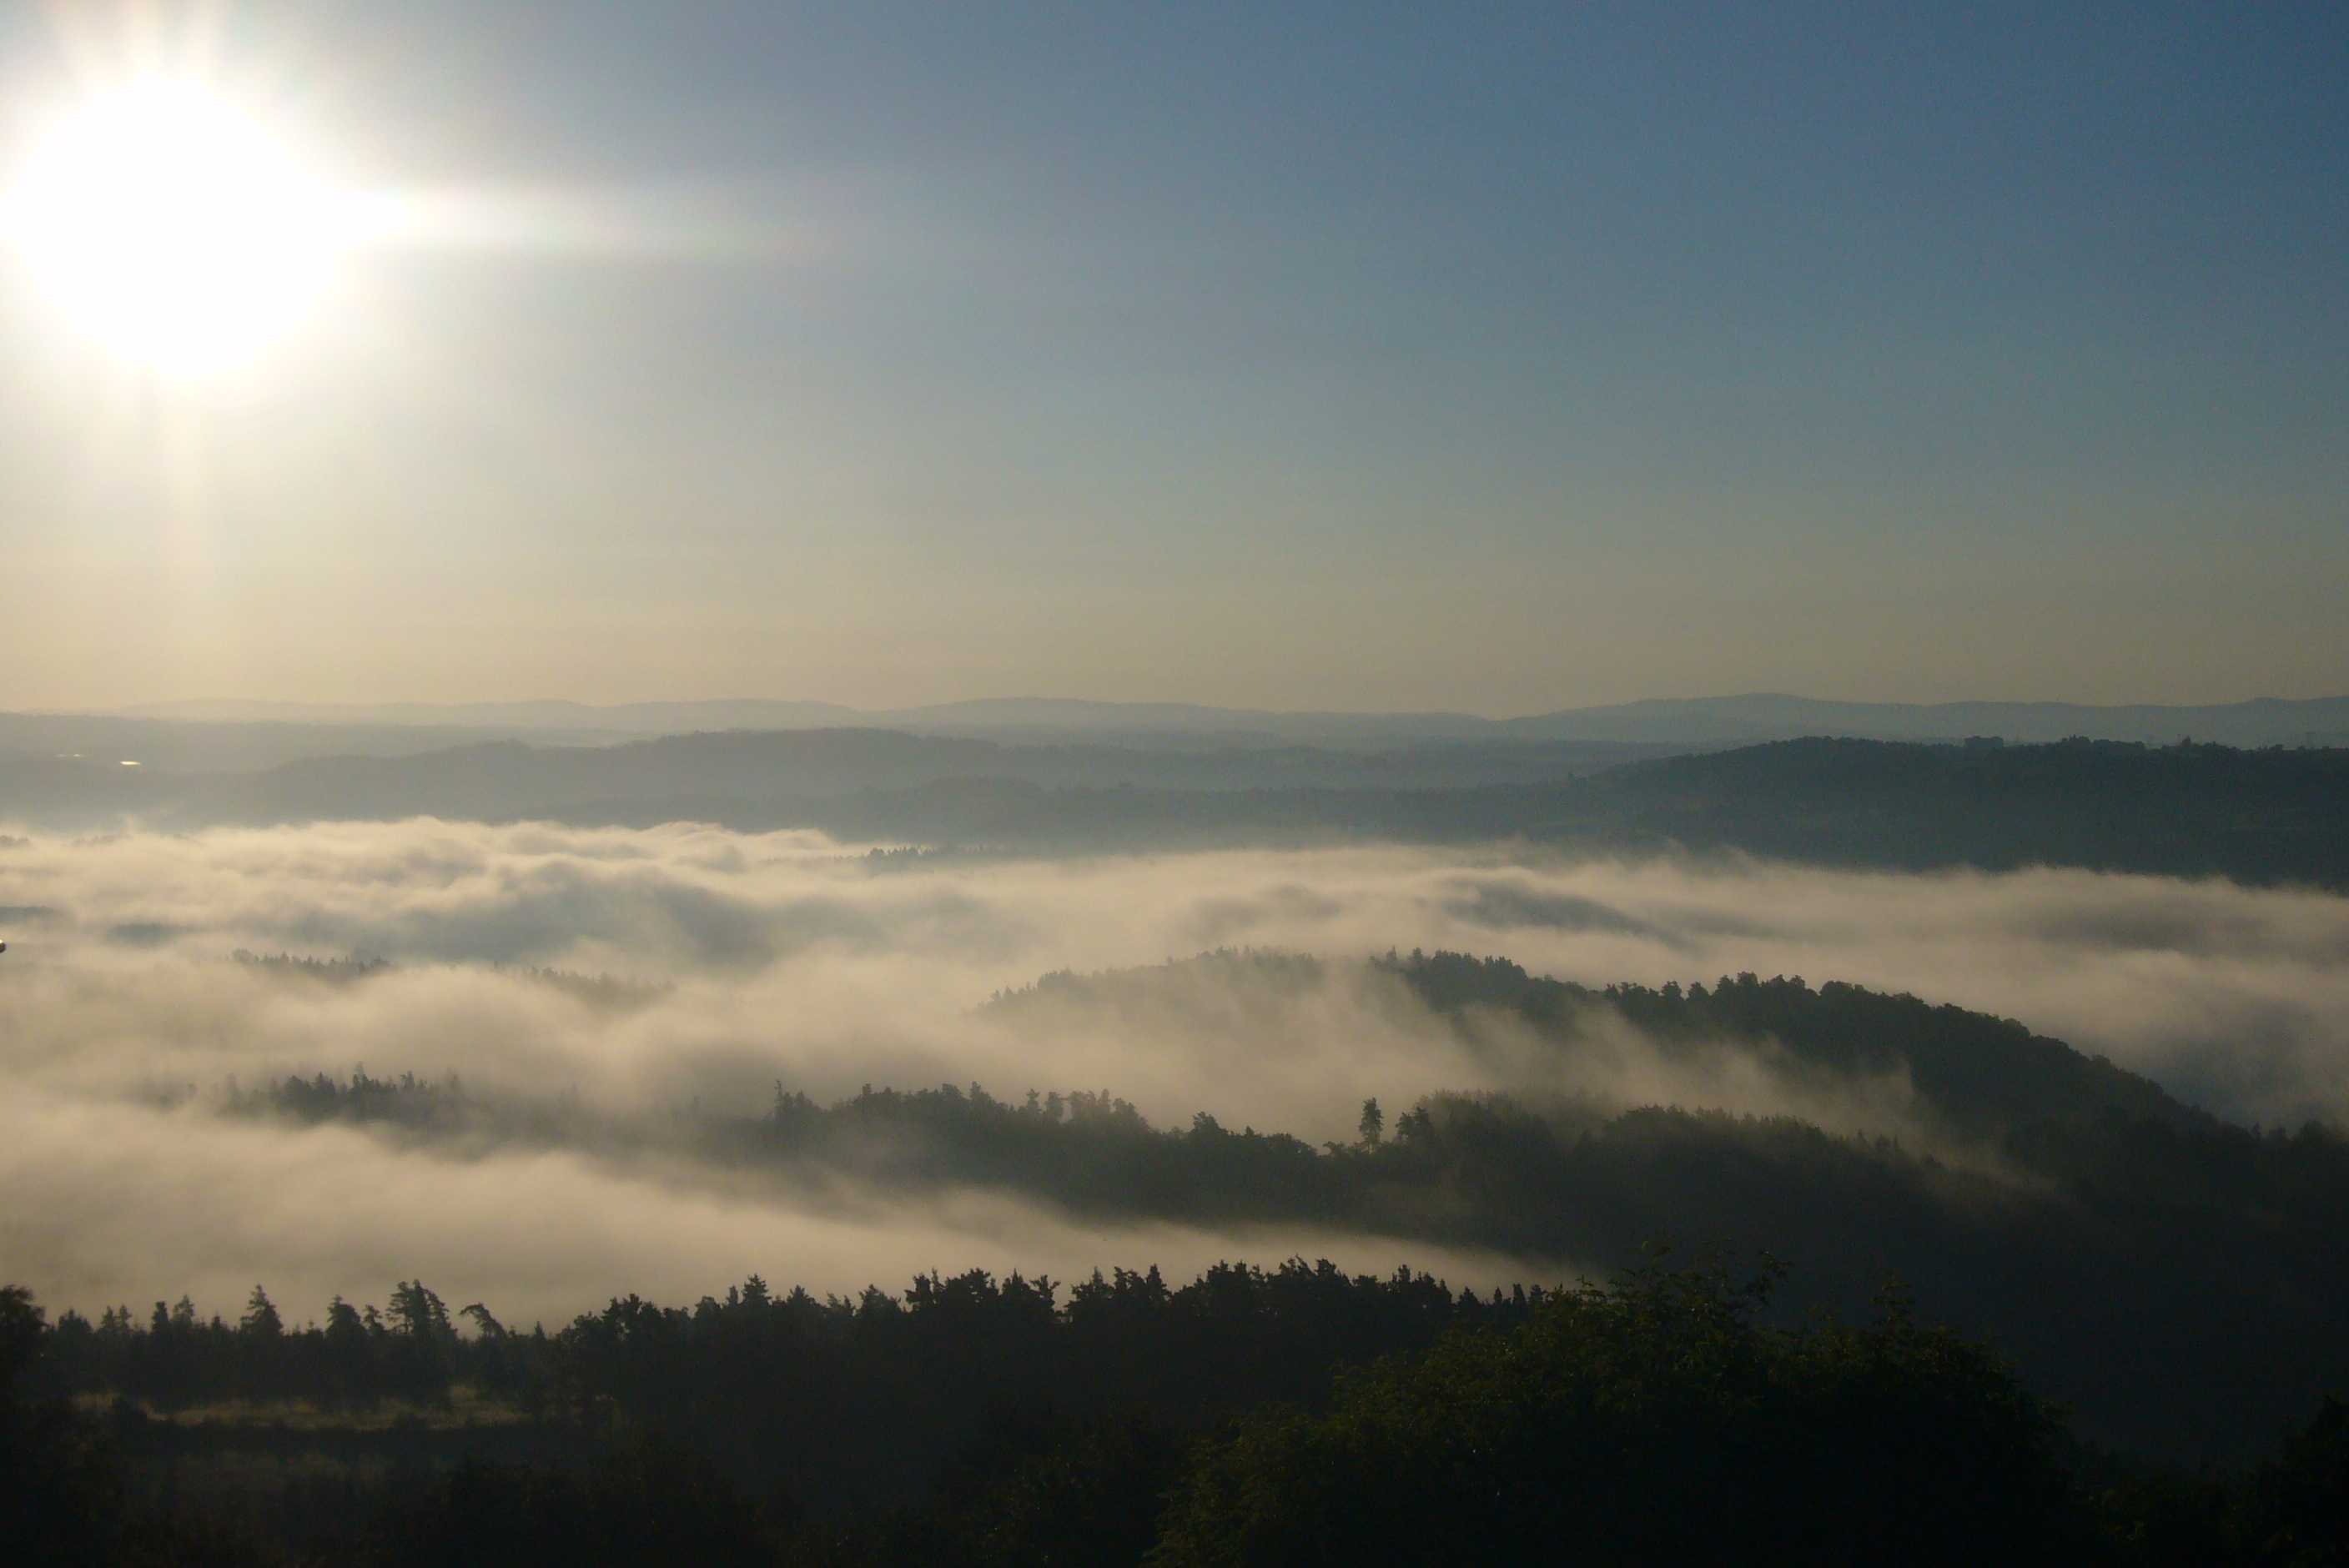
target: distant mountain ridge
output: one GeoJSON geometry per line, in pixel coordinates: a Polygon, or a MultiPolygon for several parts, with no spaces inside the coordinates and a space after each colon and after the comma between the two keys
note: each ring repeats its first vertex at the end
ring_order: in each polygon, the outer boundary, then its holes
{"type": "MultiPolygon", "coordinates": [[[[1090,813],[1115,816],[1129,793],[1176,799],[1245,791],[1435,789],[1550,782],[1676,752],[1672,748],[1608,742],[1432,743],[1383,749],[1290,746],[1131,745],[1078,737],[1009,738],[859,727],[709,731],[577,744],[571,730],[522,738],[501,730],[352,728],[352,747],[236,767],[222,760],[273,727],[124,719],[99,721],[100,738],[65,748],[66,728],[30,729],[45,745],[11,744],[10,720],[0,715],[0,820],[95,827],[126,816],[181,826],[429,815],[507,820],[528,816],[636,821],[700,820],[742,826],[842,826],[843,811],[901,838],[889,822],[936,829],[938,809],[972,831],[1019,831],[1002,809],[1050,815],[1062,791],[1081,793],[1090,813]],[[174,756],[152,745],[158,729],[217,739],[205,757],[174,756]],[[440,739],[429,748],[361,748],[359,741],[405,734],[440,739]]],[[[316,739],[319,727],[295,723],[285,737],[316,739]]]]}
{"type": "Polygon", "coordinates": [[[165,703],[120,710],[115,717],[204,722],[421,726],[634,737],[726,729],[879,728],[1000,738],[1213,739],[1232,743],[1368,747],[1444,741],[1603,741],[1693,746],[1740,744],[1816,736],[1951,741],[1982,735],[2033,743],[2074,738],[2169,743],[2186,738],[2241,747],[2349,743],[2349,696],[2301,699],[2261,698],[2219,705],[2093,705],[2062,702],[1863,703],[1761,693],[1700,698],[1659,698],[1498,719],[1456,712],[1288,712],[1159,702],[1113,702],[1061,698],[988,698],[897,709],[864,710],[821,701],[721,699],[593,706],[562,700],[457,704],[322,705],[239,701],[165,703]]]}
{"type": "Polygon", "coordinates": [[[2222,705],[2092,705],[2061,702],[1963,701],[1937,704],[1855,703],[1772,694],[1753,694],[1718,698],[1658,699],[1504,721],[1513,736],[1657,741],[1667,737],[1681,744],[1731,744],[1819,737],[1923,741],[1992,737],[2025,744],[2075,738],[2172,743],[2186,738],[2240,747],[2349,743],[2349,696],[2295,699],[2260,698],[2222,705]]]}
{"type": "Polygon", "coordinates": [[[1329,748],[1160,748],[838,729],[705,733],[599,746],[538,746],[506,738],[403,756],[311,757],[249,772],[181,772],[113,759],[0,752],[0,822],[84,832],[135,821],[161,830],[414,817],[620,827],[699,820],[749,831],[813,828],[851,841],[1055,852],[1395,841],[1424,843],[1520,841],[1607,853],[1729,851],[1809,863],[1914,871],[2051,865],[2349,891],[2349,748],[2252,748],[2087,740],[1988,747],[1819,738],[1718,749],[1588,741],[1431,743],[1377,751],[1329,748]]]}

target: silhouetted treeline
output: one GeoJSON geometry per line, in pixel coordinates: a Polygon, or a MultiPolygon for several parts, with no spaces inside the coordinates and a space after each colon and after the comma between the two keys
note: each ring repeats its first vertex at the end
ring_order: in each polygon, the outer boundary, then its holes
{"type": "Polygon", "coordinates": [[[326,958],[282,953],[263,955],[240,947],[232,954],[233,962],[255,970],[331,983],[353,982],[389,972],[392,966],[388,960],[354,955],[326,958]]]}
{"type": "MultiPolygon", "coordinates": [[[[674,990],[669,984],[645,982],[604,974],[587,975],[554,967],[492,963],[487,966],[492,973],[518,976],[558,990],[595,1007],[617,1008],[641,1006],[674,990]]],[[[239,947],[231,955],[235,963],[258,972],[336,984],[354,983],[393,973],[398,967],[384,958],[359,956],[320,957],[283,953],[263,955],[239,947]]]]}
{"type": "MultiPolygon", "coordinates": [[[[191,1489],[186,1468],[270,1430],[79,1415],[57,1398],[90,1343],[67,1319],[52,1329],[21,1290],[0,1292],[0,1525],[18,1560],[54,1563],[1278,1563],[1573,1555],[1602,1563],[2331,1563],[2349,1542],[2349,1407],[2323,1401],[2251,1467],[2190,1473],[2116,1463],[2075,1443],[2062,1419],[1983,1346],[1918,1320],[1896,1288],[1863,1321],[1775,1326],[1765,1309],[1777,1267],[1742,1281],[1718,1266],[1638,1268],[1607,1286],[1476,1299],[1406,1272],[1381,1282],[1296,1264],[1268,1274],[1230,1266],[1172,1291],[1151,1270],[1057,1292],[1042,1280],[924,1277],[905,1296],[823,1301],[751,1282],[688,1310],[623,1299],[554,1335],[516,1336],[482,1311],[462,1336],[429,1290],[410,1283],[363,1334],[536,1389],[530,1422],[549,1438],[535,1460],[485,1459],[467,1430],[402,1429],[396,1466],[330,1460],[316,1427],[309,1462],[191,1489]]],[[[195,1325],[191,1342],[222,1337],[251,1368],[297,1345],[259,1290],[240,1323],[195,1325]]]]}
{"type": "MultiPolygon", "coordinates": [[[[387,1398],[440,1400],[460,1372],[469,1381],[500,1391],[522,1387],[502,1372],[493,1336],[478,1341],[460,1339],[445,1303],[419,1281],[396,1284],[386,1306],[357,1305],[336,1296],[326,1306],[323,1322],[290,1327],[274,1302],[257,1284],[236,1321],[199,1317],[190,1298],[155,1302],[143,1320],[127,1305],[105,1308],[95,1324],[77,1311],[64,1314],[52,1330],[46,1374],[57,1392],[121,1394],[165,1411],[221,1399],[304,1398],[335,1408],[370,1406],[387,1398]]],[[[466,1310],[488,1336],[494,1326],[477,1305],[466,1310]]]]}
{"type": "MultiPolygon", "coordinates": [[[[1319,1403],[1335,1367],[1427,1346],[1449,1328],[1519,1324],[1545,1297],[1539,1287],[1475,1295],[1406,1268],[1379,1278],[1293,1260],[1269,1271],[1225,1264],[1178,1287],[1152,1268],[1062,1283],[983,1273],[918,1276],[901,1295],[869,1287],[854,1299],[772,1291],[759,1276],[688,1307],[662,1307],[629,1295],[554,1331],[505,1326],[480,1303],[454,1312],[423,1282],[400,1282],[385,1307],[331,1302],[324,1322],[294,1326],[258,1285],[237,1320],[202,1316],[185,1298],[145,1315],[108,1308],[96,1323],[70,1311],[43,1333],[31,1389],[47,1397],[119,1398],[162,1415],[193,1410],[198,1428],[118,1417],[122,1442],[150,1460],[191,1459],[191,1430],[214,1449],[286,1456],[322,1449],[363,1466],[370,1447],[349,1434],[329,1441],[310,1428],[222,1423],[225,1401],[290,1401],[324,1412],[448,1406],[457,1391],[564,1435],[579,1453],[655,1439],[709,1456],[730,1482],[821,1515],[905,1507],[1019,1433],[1023,1443],[1097,1422],[1143,1420],[1158,1449],[1266,1399],[1319,1403]]],[[[371,1455],[414,1456],[421,1434],[411,1426],[385,1429],[371,1455]]]]}
{"type": "Polygon", "coordinates": [[[505,1326],[481,1303],[453,1311],[423,1282],[399,1281],[382,1307],[332,1299],[323,1320],[294,1325],[258,1284],[238,1317],[200,1316],[191,1300],[105,1309],[96,1322],[69,1310],[47,1331],[41,1385],[57,1394],[120,1394],[165,1411],[228,1401],[297,1398],[338,1409],[443,1400],[460,1382],[537,1411],[558,1407],[585,1418],[614,1408],[661,1425],[691,1425],[740,1398],[723,1386],[745,1360],[761,1366],[838,1362],[835,1377],[864,1383],[940,1357],[974,1365],[938,1372],[984,1399],[1071,1380],[1067,1401],[1146,1394],[1162,1408],[1310,1396],[1330,1364],[1424,1344],[1448,1326],[1516,1322],[1544,1293],[1519,1287],[1482,1297],[1404,1268],[1389,1276],[1347,1275],[1330,1264],[1293,1259],[1269,1271],[1221,1264],[1185,1286],[1170,1286],[1155,1269],[1098,1274],[1071,1286],[1045,1277],[920,1274],[901,1295],[869,1287],[854,1298],[774,1292],[758,1275],[690,1308],[661,1309],[631,1295],[553,1332],[505,1326]]]}

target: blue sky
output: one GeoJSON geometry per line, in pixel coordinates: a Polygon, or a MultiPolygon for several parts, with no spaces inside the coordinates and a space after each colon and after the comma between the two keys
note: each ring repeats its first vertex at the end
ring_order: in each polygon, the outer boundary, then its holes
{"type": "MultiPolygon", "coordinates": [[[[228,695],[315,699],[759,695],[885,704],[1011,693],[1506,713],[1642,696],[1776,688],[1841,696],[2209,700],[2349,689],[2349,15],[2337,6],[1832,6],[450,5],[218,6],[212,68],[358,182],[450,192],[513,218],[508,240],[363,258],[328,321],[227,386],[133,387],[14,297],[0,323],[35,347],[0,371],[0,542],[31,567],[1,588],[0,638],[19,707],[228,695]]],[[[29,15],[1,35],[10,84],[67,79],[67,26],[29,15]]]]}

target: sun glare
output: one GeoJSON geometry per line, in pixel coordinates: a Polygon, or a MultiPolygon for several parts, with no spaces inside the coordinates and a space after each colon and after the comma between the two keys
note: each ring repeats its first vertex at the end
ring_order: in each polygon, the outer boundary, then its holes
{"type": "Polygon", "coordinates": [[[151,80],[88,102],[57,120],[35,142],[6,202],[6,229],[50,306],[117,352],[166,374],[198,374],[242,363],[283,335],[317,299],[338,245],[336,203],[253,119],[197,85],[151,80]]]}

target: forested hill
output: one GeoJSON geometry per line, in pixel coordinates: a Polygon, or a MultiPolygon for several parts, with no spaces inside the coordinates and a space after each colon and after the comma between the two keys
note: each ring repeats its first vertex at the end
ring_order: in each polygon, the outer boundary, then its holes
{"type": "Polygon", "coordinates": [[[1185,747],[1038,739],[1021,742],[872,728],[710,731],[595,745],[498,738],[439,742],[391,755],[361,732],[346,753],[298,756],[259,767],[228,760],[254,749],[194,748],[167,725],[141,730],[102,730],[68,751],[0,738],[0,818],[85,824],[129,814],[183,826],[408,817],[654,821],[695,818],[741,827],[829,825],[859,810],[877,814],[886,836],[937,801],[986,806],[996,787],[1039,793],[1142,790],[1210,797],[1235,789],[1420,789],[1555,781],[1670,749],[1640,742],[1519,739],[1423,743],[1371,751],[1195,741],[1185,747]]]}
{"type": "Polygon", "coordinates": [[[859,730],[691,736],[605,748],[540,748],[508,742],[401,757],[317,758],[248,774],[180,775],[100,759],[0,756],[0,818],[78,830],[129,820],[173,828],[420,816],[602,826],[699,820],[750,830],[811,827],[848,838],[1052,851],[1214,845],[1520,840],[1605,851],[1728,851],[1837,865],[1908,869],[2052,865],[2349,889],[2349,751],[2071,741],[2042,746],[1978,746],[1816,738],[1626,762],[1630,748],[1577,743],[1435,747],[1363,756],[1296,748],[1190,752],[1065,745],[1032,746],[859,730]]]}
{"type": "MultiPolygon", "coordinates": [[[[2183,1105],[2152,1083],[2011,1021],[1848,985],[1739,975],[1705,988],[1585,987],[1537,977],[1507,960],[1416,954],[1375,962],[1377,975],[1458,1023],[1471,1047],[1497,1024],[1524,1024],[1545,1048],[1530,1056],[1503,1041],[1488,1064],[1520,1088],[1507,1097],[1434,1095],[1399,1116],[1385,1144],[1313,1174],[1358,1181],[1361,1202],[1328,1212],[1391,1233],[1426,1233],[1531,1254],[1619,1263],[1660,1233],[1730,1238],[1797,1258],[1817,1299],[1849,1305],[1895,1273],[1930,1292],[1957,1321],[1996,1337],[2103,1435],[2189,1451],[2239,1443],[2317,1381],[2349,1377],[2349,1258],[2338,1243],[2338,1216],[2349,1203],[2349,1142],[2337,1129],[2253,1131],[2183,1105]],[[2226,1439],[2208,1409],[2184,1427],[2145,1374],[2157,1362],[2196,1386],[2228,1389],[2226,1424],[2263,1409],[2226,1439]],[[1672,1107],[1641,1099],[1652,1083],[1671,1085],[1672,1107]],[[1823,1133],[1826,1119],[1861,1135],[1823,1133]]],[[[1345,967],[1283,954],[1227,954],[1149,969],[1051,977],[993,1004],[1011,1016],[1094,1017],[1105,1037],[1146,1021],[1174,1028],[1212,1026],[1219,993],[1242,998],[1223,1011],[1255,1029],[1280,1016],[1275,997],[1347,985],[1345,967]]],[[[1168,1189],[1245,1193],[1236,1203],[1273,1204],[1292,1171],[1263,1141],[1208,1128],[1179,1140],[1204,1168],[1168,1189]]],[[[1087,1191],[1142,1190],[1145,1183],[1094,1170],[1087,1191]]]]}
{"type": "Polygon", "coordinates": [[[2200,743],[2162,747],[2079,739],[2044,746],[1940,746],[1828,739],[1806,739],[1625,765],[1568,791],[1588,804],[1587,823],[1631,837],[1803,860],[1905,869],[1971,865],[1992,870],[2038,863],[2190,876],[2218,874],[2250,882],[2349,886],[2349,748],[2244,750],[2200,743]]]}
{"type": "Polygon", "coordinates": [[[852,832],[898,825],[925,838],[1099,846],[1128,841],[1309,842],[1386,838],[1421,842],[1512,839],[1609,852],[1732,851],[1830,865],[1900,870],[2054,866],[2349,890],[2349,749],[2261,749],[2086,741],[2011,747],[1808,739],[1628,763],[1582,778],[1445,789],[1255,789],[1209,797],[1181,791],[937,789],[887,803],[868,799],[831,818],[852,832]]]}
{"type": "MultiPolygon", "coordinates": [[[[1490,1043],[1477,1018],[1499,1016],[1523,1024],[1547,1046],[1568,1083],[1578,1057],[1619,1057],[1621,1047],[1609,1026],[1628,1026],[1661,1060],[1717,1070],[1724,1058],[1741,1058],[1751,1081],[1775,1079],[1818,1095],[1847,1094],[1870,1082],[1895,1078],[1914,1099],[1904,1109],[1909,1124],[1947,1138],[2012,1150],[2044,1148],[2062,1129],[2112,1122],[2142,1122],[2199,1136],[2220,1134],[2228,1124],[2172,1097],[2155,1082],[2006,1018],[1832,980],[1814,988],[1798,977],[1723,976],[1716,985],[1591,987],[1536,975],[1506,958],[1414,952],[1369,960],[1369,974],[1392,982],[1437,1015],[1462,1024],[1461,1040],[1472,1051],[1490,1043]]],[[[1033,986],[999,995],[989,1006],[1005,1014],[1056,1005],[1115,1026],[1152,1021],[1195,1029],[1252,1014],[1251,1027],[1278,1028],[1280,998],[1349,981],[1350,965],[1307,955],[1238,950],[1144,968],[1048,975],[1033,986]]]]}
{"type": "Polygon", "coordinates": [[[1599,990],[1530,974],[1507,959],[1439,953],[1373,961],[1375,968],[1401,978],[1417,996],[1443,1013],[1480,1006],[1508,1010],[1568,1044],[1604,1014],[1618,1015],[1667,1051],[1726,1041],[1769,1053],[1806,1072],[1851,1079],[1900,1072],[1941,1124],[1969,1138],[2003,1138],[2029,1126],[2110,1115],[2215,1130],[2216,1119],[2173,1099],[2157,1084],[2008,1019],[1831,980],[1813,990],[1798,977],[1724,976],[1713,988],[1618,985],[1599,990]]]}
{"type": "Polygon", "coordinates": [[[1739,976],[1699,992],[1563,986],[1504,962],[1443,954],[1334,967],[1307,958],[1229,954],[1145,970],[1053,978],[997,999],[984,1023],[1046,1034],[1074,1026],[1112,1041],[1139,1029],[1229,1029],[1276,1043],[1287,997],[1293,1038],[1351,1006],[1429,1005],[1471,1031],[1523,1024],[1539,1048],[1516,1041],[1478,1068],[1431,1036],[1427,1057],[1512,1092],[1395,1094],[1388,1108],[1336,1102],[1318,1120],[1361,1119],[1361,1138],[1317,1144],[1279,1129],[1224,1125],[1213,1106],[1162,1127],[1112,1093],[1063,1083],[872,1088],[826,1104],[787,1080],[758,1099],[632,1116],[596,1110],[572,1097],[372,1077],[288,1078],[212,1102],[223,1116],[347,1125],[406,1148],[562,1147],[587,1158],[643,1162],[738,1197],[760,1188],[834,1193],[843,1181],[911,1198],[976,1189],[1091,1222],[1215,1226],[1280,1249],[1298,1234],[1375,1236],[1521,1260],[1527,1278],[1633,1265],[1659,1238],[1775,1254],[1795,1269],[1779,1305],[1790,1323],[1818,1307],[1860,1314],[1889,1277],[1905,1280],[1959,1328],[1990,1336],[2096,1439],[2146,1450],[2210,1459],[2257,1452],[2325,1389],[2349,1386],[2349,1261],[2338,1235],[2349,1202],[2349,1137],[2321,1127],[2259,1132],[2187,1109],[2147,1083],[2005,1021],[1852,986],[1739,976]]]}

